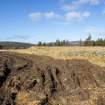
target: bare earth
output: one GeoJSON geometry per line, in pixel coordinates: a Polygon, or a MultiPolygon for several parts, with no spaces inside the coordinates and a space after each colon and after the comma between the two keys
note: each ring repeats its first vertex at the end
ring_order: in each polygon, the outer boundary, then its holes
{"type": "MultiPolygon", "coordinates": [[[[66,60],[54,59],[50,57],[44,56],[39,56],[24,54],[5,52],[1,51],[3,52],[0,52],[0,105],[105,105],[105,67],[101,67],[97,65],[91,63],[86,60],[66,60]]],[[[40,52],[43,49],[41,48],[40,52]]]]}

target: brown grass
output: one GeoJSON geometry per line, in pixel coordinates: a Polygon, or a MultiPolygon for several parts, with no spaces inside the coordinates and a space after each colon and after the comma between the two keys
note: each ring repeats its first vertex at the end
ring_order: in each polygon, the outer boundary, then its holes
{"type": "Polygon", "coordinates": [[[20,91],[17,96],[16,103],[17,101],[17,105],[36,105],[40,102],[36,100],[31,96],[31,94],[26,91],[20,91]]]}
{"type": "Polygon", "coordinates": [[[58,59],[84,59],[88,60],[93,63],[97,64],[101,66],[105,66],[105,56],[103,55],[102,55],[105,51],[105,47],[82,47],[74,46],[72,47],[32,47],[28,49],[10,50],[11,51],[21,53],[31,54],[38,55],[43,55],[52,57],[58,59]],[[78,54],[73,54],[76,52],[78,54]],[[97,55],[94,53],[98,53],[98,55],[97,55]]]}

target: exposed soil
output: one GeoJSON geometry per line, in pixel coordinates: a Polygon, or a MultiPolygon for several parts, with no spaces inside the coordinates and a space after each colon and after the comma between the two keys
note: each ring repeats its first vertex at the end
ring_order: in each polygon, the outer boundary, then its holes
{"type": "Polygon", "coordinates": [[[0,52],[0,105],[105,105],[105,68],[100,67],[89,62],[84,60],[59,60],[44,56],[23,55],[14,53],[2,52],[0,52]]]}

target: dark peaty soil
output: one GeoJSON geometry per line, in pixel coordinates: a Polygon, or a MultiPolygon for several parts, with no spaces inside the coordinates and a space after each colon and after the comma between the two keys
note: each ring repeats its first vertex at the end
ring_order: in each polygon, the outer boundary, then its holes
{"type": "Polygon", "coordinates": [[[15,54],[17,53],[0,52],[0,105],[105,105],[105,68],[100,67],[89,62],[84,60],[66,60],[68,61],[61,60],[57,60],[49,57],[41,56],[25,55],[15,54]]]}

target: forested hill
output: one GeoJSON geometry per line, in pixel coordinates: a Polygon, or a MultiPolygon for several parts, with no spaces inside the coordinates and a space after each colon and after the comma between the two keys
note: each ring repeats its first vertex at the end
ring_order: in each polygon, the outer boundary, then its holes
{"type": "Polygon", "coordinates": [[[17,42],[0,42],[0,49],[19,49],[28,48],[32,46],[34,46],[34,44],[27,43],[17,42]]]}

